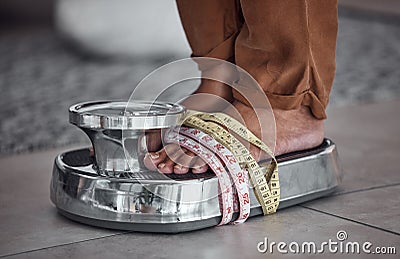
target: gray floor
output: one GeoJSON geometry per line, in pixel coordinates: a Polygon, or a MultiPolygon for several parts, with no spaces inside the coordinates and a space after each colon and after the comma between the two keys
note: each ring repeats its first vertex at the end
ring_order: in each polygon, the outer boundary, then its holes
{"type": "MultiPolygon", "coordinates": [[[[0,159],[2,181],[0,181],[0,256],[9,256],[13,258],[51,258],[55,257],[92,258],[118,258],[122,257],[137,258],[268,258],[281,257],[275,249],[274,254],[260,254],[257,250],[257,244],[267,237],[269,241],[298,242],[313,241],[319,244],[330,239],[336,241],[336,235],[339,230],[346,230],[348,237],[345,241],[362,243],[368,241],[372,243],[374,248],[378,246],[395,247],[400,254],[400,205],[398,195],[400,188],[400,177],[398,163],[400,156],[398,149],[400,145],[398,112],[400,108],[400,100],[365,105],[333,108],[329,111],[329,119],[327,123],[327,135],[337,143],[345,172],[345,178],[337,193],[330,197],[282,210],[271,216],[252,218],[242,225],[217,227],[188,233],[172,235],[137,233],[127,233],[86,226],[68,220],[57,214],[49,199],[49,184],[53,158],[66,148],[15,156],[4,157],[0,159]]],[[[340,258],[345,254],[332,254],[325,252],[324,256],[340,258]]],[[[376,254],[372,255],[358,254],[359,258],[377,258],[376,254]]],[[[398,255],[386,255],[381,258],[398,258],[398,255]]],[[[321,255],[310,255],[317,258],[321,255]]]]}

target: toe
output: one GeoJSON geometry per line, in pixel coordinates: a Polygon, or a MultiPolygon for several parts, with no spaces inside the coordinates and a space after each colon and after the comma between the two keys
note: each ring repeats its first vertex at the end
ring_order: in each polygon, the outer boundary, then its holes
{"type": "Polygon", "coordinates": [[[193,167],[192,172],[196,174],[199,174],[204,173],[208,170],[208,166],[201,158],[197,157],[193,164],[193,167]]]}
{"type": "Polygon", "coordinates": [[[198,168],[206,166],[208,166],[206,162],[202,159],[200,157],[196,157],[196,159],[193,164],[193,168],[198,168]]]}
{"type": "Polygon", "coordinates": [[[177,174],[184,174],[188,173],[189,169],[188,167],[180,165],[181,164],[175,164],[174,169],[174,173],[177,174]]]}
{"type": "Polygon", "coordinates": [[[166,153],[164,149],[161,150],[157,152],[150,152],[146,154],[143,161],[145,166],[150,170],[157,170],[158,165],[163,161],[164,161],[166,157],[166,153]]]}
{"type": "Polygon", "coordinates": [[[182,150],[183,152],[179,157],[174,160],[176,164],[174,167],[174,173],[179,174],[186,174],[192,166],[196,160],[197,158],[196,154],[188,150],[183,148],[182,150]]]}
{"type": "Polygon", "coordinates": [[[169,144],[165,146],[164,149],[168,158],[176,163],[177,159],[182,156],[185,152],[186,149],[181,148],[178,144],[169,144]]]}
{"type": "Polygon", "coordinates": [[[208,166],[206,165],[203,166],[194,168],[193,167],[192,172],[195,174],[201,174],[207,172],[208,168],[208,166]]]}
{"type": "MultiPolygon", "coordinates": [[[[166,158],[172,155],[174,155],[179,148],[179,145],[175,144],[169,144],[160,150],[156,152],[148,152],[145,156],[143,162],[144,160],[144,165],[150,170],[157,170],[159,169],[159,165],[161,162],[165,162],[166,158]]],[[[172,160],[174,159],[172,156],[172,160]]]]}
{"type": "Polygon", "coordinates": [[[167,158],[165,160],[158,164],[158,168],[157,166],[159,172],[165,174],[170,174],[174,172],[174,163],[171,159],[167,158]]]}
{"type": "Polygon", "coordinates": [[[197,155],[192,152],[183,148],[182,150],[183,152],[179,157],[175,159],[175,163],[180,165],[184,167],[188,167],[188,168],[192,167],[195,161],[196,161],[197,155]]]}

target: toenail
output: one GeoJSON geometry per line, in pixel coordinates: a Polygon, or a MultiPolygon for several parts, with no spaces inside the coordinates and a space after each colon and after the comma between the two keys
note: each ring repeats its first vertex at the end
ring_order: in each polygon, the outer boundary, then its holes
{"type": "Polygon", "coordinates": [[[173,167],[180,170],[182,169],[182,166],[177,164],[173,167]]]}
{"type": "Polygon", "coordinates": [[[203,172],[199,169],[193,169],[192,172],[195,173],[200,173],[203,172]]]}
{"type": "Polygon", "coordinates": [[[155,159],[159,158],[159,154],[157,153],[151,153],[149,154],[151,158],[151,159],[155,159]]]}
{"type": "Polygon", "coordinates": [[[165,163],[161,163],[158,165],[158,169],[159,167],[160,169],[165,167],[165,163]]]}

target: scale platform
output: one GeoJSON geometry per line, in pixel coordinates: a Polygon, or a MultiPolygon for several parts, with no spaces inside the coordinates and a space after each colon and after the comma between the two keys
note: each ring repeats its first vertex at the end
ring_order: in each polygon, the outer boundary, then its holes
{"type": "MultiPolygon", "coordinates": [[[[106,228],[146,232],[175,233],[195,230],[218,225],[221,219],[218,195],[218,184],[216,176],[211,172],[200,174],[170,175],[166,176],[157,172],[133,173],[126,173],[116,174],[112,176],[99,174],[94,164],[96,160],[90,154],[89,148],[64,152],[56,157],[51,182],[51,199],[61,214],[75,221],[87,224],[106,228]]],[[[278,157],[281,198],[279,209],[291,206],[325,196],[333,193],[341,180],[342,173],[335,144],[326,138],[320,146],[309,150],[282,155],[278,157]]],[[[262,215],[262,209],[251,190],[251,216],[262,215]]]]}

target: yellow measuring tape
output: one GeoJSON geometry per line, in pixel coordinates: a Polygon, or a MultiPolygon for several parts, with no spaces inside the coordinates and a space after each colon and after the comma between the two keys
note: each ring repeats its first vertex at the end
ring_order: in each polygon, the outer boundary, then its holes
{"type": "Polygon", "coordinates": [[[271,149],[243,125],[232,117],[222,113],[206,113],[194,111],[189,111],[184,121],[185,125],[202,130],[215,138],[219,142],[230,150],[235,156],[238,161],[249,173],[250,178],[254,186],[255,195],[262,207],[264,215],[276,212],[279,204],[280,196],[280,191],[278,171],[278,165],[271,149]],[[261,149],[271,156],[272,160],[264,172],[257,162],[246,147],[222,126],[230,130],[245,140],[261,149]]]}

